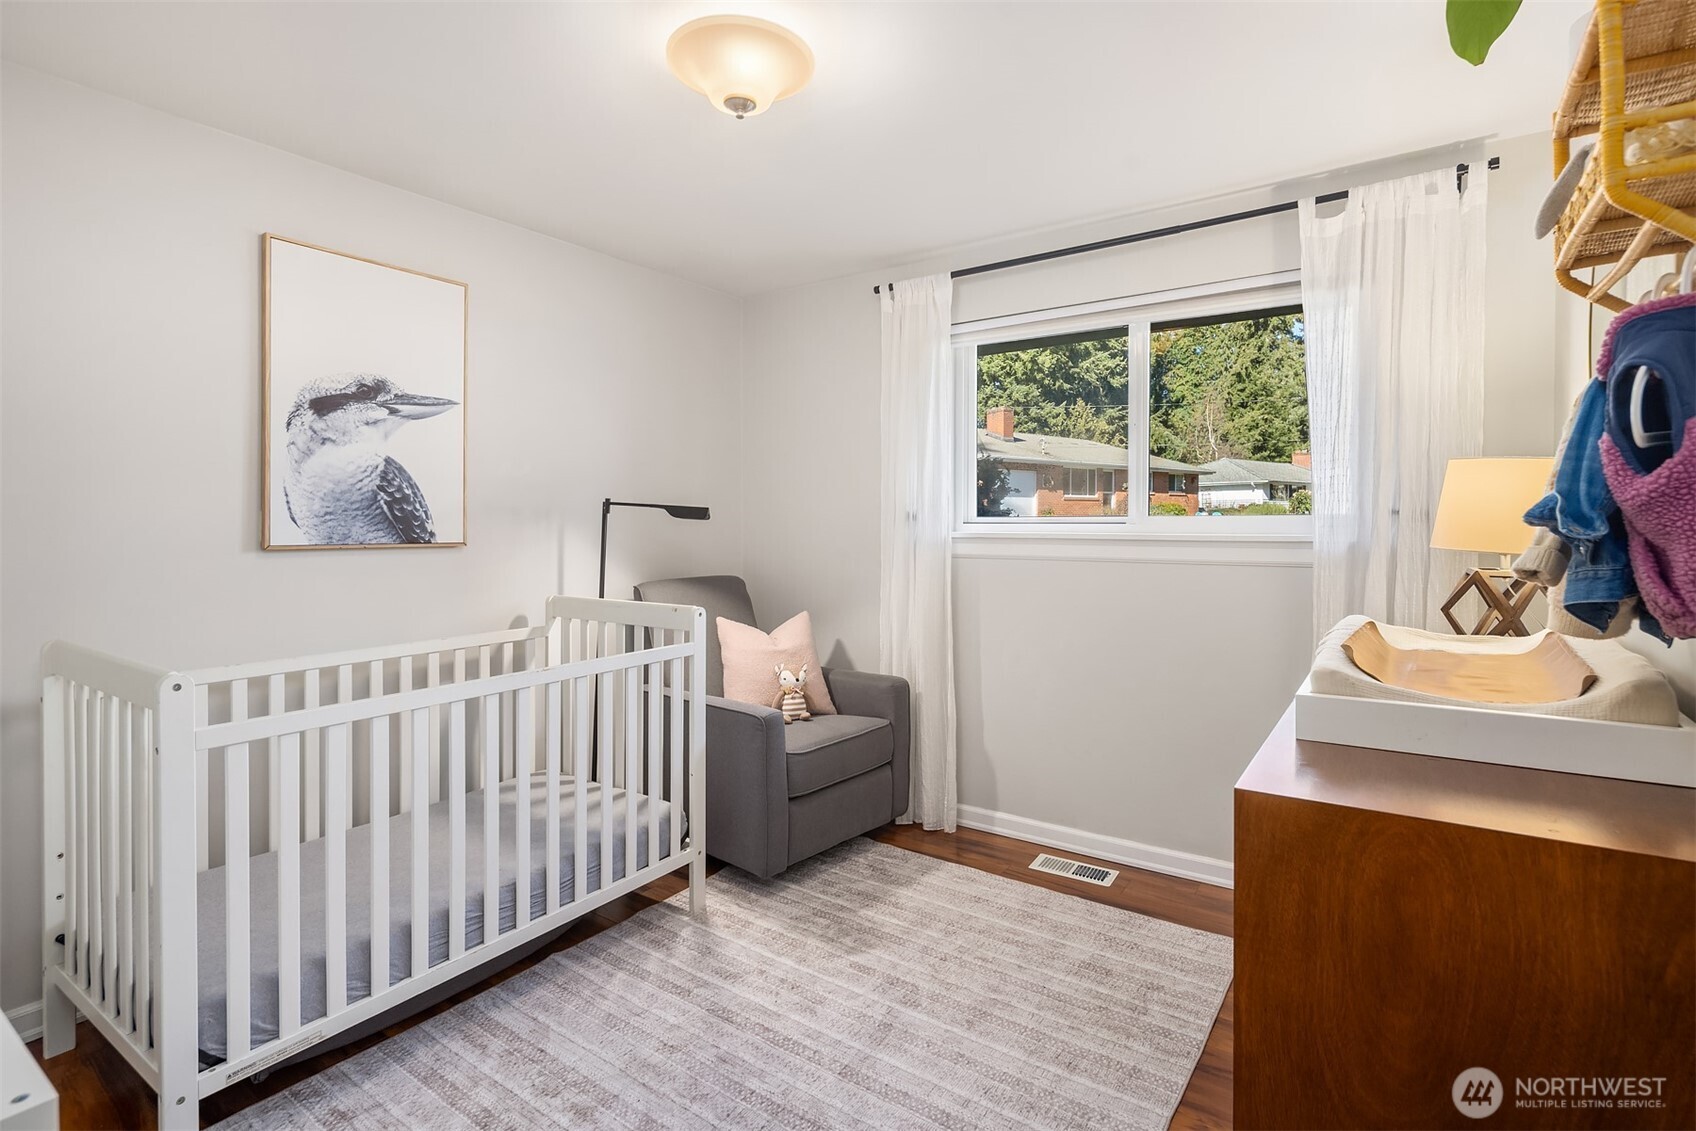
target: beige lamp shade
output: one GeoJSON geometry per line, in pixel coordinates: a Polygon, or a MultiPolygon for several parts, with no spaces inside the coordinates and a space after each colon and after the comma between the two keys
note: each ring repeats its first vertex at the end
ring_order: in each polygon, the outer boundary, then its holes
{"type": "Polygon", "coordinates": [[[1523,522],[1523,514],[1546,493],[1553,458],[1527,458],[1450,460],[1447,468],[1430,541],[1432,548],[1517,555],[1528,547],[1534,530],[1523,522]]]}
{"type": "Polygon", "coordinates": [[[706,96],[715,107],[739,119],[764,113],[771,105],[800,91],[813,75],[814,59],[811,50],[796,34],[780,26],[758,18],[736,15],[719,15],[694,20],[677,29],[668,42],[666,52],[668,67],[681,82],[706,96]]]}

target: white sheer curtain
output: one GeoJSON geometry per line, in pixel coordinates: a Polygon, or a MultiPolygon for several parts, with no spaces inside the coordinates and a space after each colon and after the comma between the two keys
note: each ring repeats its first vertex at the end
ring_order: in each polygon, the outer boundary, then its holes
{"type": "Polygon", "coordinates": [[[928,829],[955,830],[957,804],[955,699],[949,543],[954,505],[954,438],[958,427],[951,341],[951,279],[944,274],[895,283],[882,297],[882,422],[880,671],[908,679],[912,693],[912,755],[911,806],[901,822],[918,822],[928,829]]]}
{"type": "Polygon", "coordinates": [[[1299,205],[1313,481],[1315,635],[1321,634],[1346,615],[1360,613],[1405,626],[1441,628],[1439,605],[1471,561],[1464,554],[1429,549],[1429,537],[1447,461],[1482,453],[1486,170],[1476,162],[1461,193],[1451,168],[1351,190],[1340,214],[1320,217],[1311,198],[1299,205]]]}

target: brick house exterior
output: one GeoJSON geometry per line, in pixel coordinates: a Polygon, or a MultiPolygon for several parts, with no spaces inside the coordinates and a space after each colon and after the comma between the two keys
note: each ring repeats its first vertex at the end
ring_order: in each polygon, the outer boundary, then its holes
{"type": "MultiPolygon", "coordinates": [[[[1030,517],[1095,517],[1126,514],[1128,502],[1128,449],[1090,441],[1015,431],[1013,409],[1002,407],[987,412],[986,427],[978,431],[978,452],[1008,470],[1013,486],[1004,502],[1014,513],[1030,517]]],[[[1150,456],[1150,505],[1176,503],[1193,515],[1198,509],[1200,476],[1207,474],[1203,468],[1150,456]]]]}

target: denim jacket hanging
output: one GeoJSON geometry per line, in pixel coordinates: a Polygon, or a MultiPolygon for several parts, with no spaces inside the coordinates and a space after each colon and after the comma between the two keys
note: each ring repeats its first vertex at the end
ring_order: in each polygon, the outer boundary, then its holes
{"type": "MultiPolygon", "coordinates": [[[[1555,470],[1553,489],[1526,513],[1525,522],[1553,531],[1572,547],[1572,560],[1567,570],[1563,605],[1568,614],[1599,632],[1605,632],[1625,600],[1640,595],[1636,562],[1643,559],[1643,550],[1635,546],[1627,514],[1622,513],[1604,465],[1603,448],[1618,443],[1604,439],[1615,422],[1609,400],[1629,391],[1629,383],[1639,364],[1651,364],[1689,377],[1696,368],[1695,336],[1696,295],[1682,295],[1641,304],[1618,315],[1609,326],[1597,363],[1596,378],[1589,383],[1575,408],[1568,439],[1555,470]]],[[[1638,626],[1657,639],[1671,643],[1652,602],[1638,601],[1638,626]]],[[[1642,490],[1616,477],[1616,481],[1636,499],[1642,490]]],[[[1692,607],[1696,609],[1696,577],[1690,578],[1692,607]]],[[[1696,396],[1683,400],[1687,412],[1696,405],[1696,396]]]]}
{"type": "Polygon", "coordinates": [[[1553,489],[1525,514],[1525,522],[1554,531],[1573,549],[1566,575],[1564,607],[1568,613],[1599,632],[1605,632],[1624,600],[1637,594],[1625,528],[1601,466],[1598,445],[1606,427],[1607,393],[1606,382],[1592,379],[1575,410],[1569,438],[1555,471],[1553,489]]]}

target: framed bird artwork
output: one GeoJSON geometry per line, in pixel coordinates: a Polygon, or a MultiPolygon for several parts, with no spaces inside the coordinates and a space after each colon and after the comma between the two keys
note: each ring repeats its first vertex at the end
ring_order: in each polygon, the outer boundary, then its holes
{"type": "Polygon", "coordinates": [[[463,283],[269,234],[263,239],[263,484],[262,547],[267,550],[464,546],[466,537],[465,442],[467,286],[463,283]]]}

